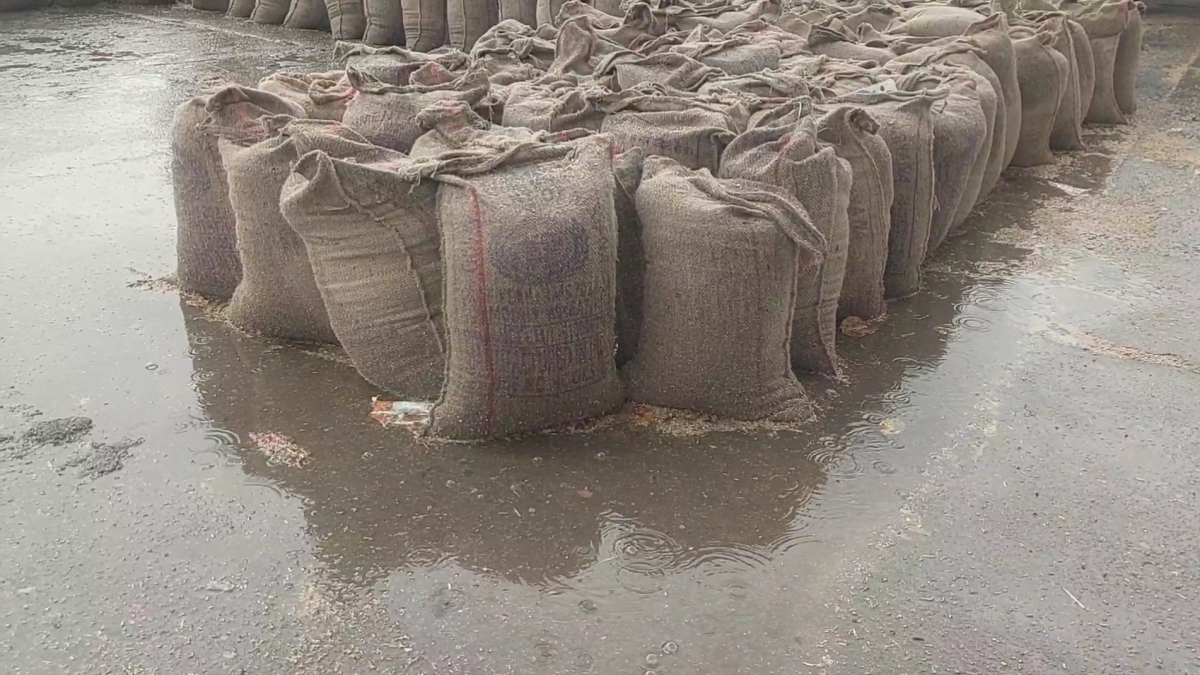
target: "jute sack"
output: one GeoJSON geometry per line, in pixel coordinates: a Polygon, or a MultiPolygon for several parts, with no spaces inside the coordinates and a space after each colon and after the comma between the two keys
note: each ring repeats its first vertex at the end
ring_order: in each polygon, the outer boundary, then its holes
{"type": "Polygon", "coordinates": [[[236,18],[249,18],[253,11],[256,3],[255,0],[230,0],[229,6],[226,12],[228,16],[236,18]]]}
{"type": "Polygon", "coordinates": [[[480,37],[490,28],[498,22],[499,9],[497,0],[446,0],[446,16],[448,31],[448,43],[451,48],[469,51],[480,37]]]}
{"type": "Polygon", "coordinates": [[[1067,67],[1067,76],[1062,85],[1063,92],[1056,114],[1049,141],[1051,149],[1065,151],[1079,150],[1083,148],[1082,132],[1083,112],[1080,102],[1083,91],[1081,69],[1076,56],[1077,52],[1073,44],[1074,39],[1069,25],[1070,21],[1064,13],[1055,12],[1026,12],[1022,15],[1024,19],[1036,25],[1040,31],[1048,32],[1052,37],[1048,45],[1064,57],[1067,67]]]}
{"type": "Polygon", "coordinates": [[[824,242],[800,206],[780,188],[752,181],[715,179],[706,171],[693,171],[666,157],[648,157],[636,196],[638,216],[642,226],[646,261],[642,328],[637,353],[623,369],[631,400],[736,419],[802,421],[811,415],[810,404],[791,370],[788,351],[798,276],[816,274],[824,242]]]}
{"type": "Polygon", "coordinates": [[[362,40],[367,45],[397,46],[406,44],[407,40],[405,32],[403,10],[400,0],[363,0],[363,9],[365,24],[362,40]]]}
{"type": "Polygon", "coordinates": [[[273,25],[277,25],[282,24],[290,9],[291,5],[290,0],[256,0],[253,10],[249,17],[252,22],[273,25]]]}
{"type": "Polygon", "coordinates": [[[191,5],[194,9],[202,11],[221,12],[223,13],[228,11],[230,2],[227,0],[192,0],[191,5]]]}
{"type": "Polygon", "coordinates": [[[619,367],[630,361],[637,353],[643,314],[644,287],[646,262],[642,238],[642,228],[637,214],[636,195],[643,172],[644,154],[641,149],[632,149],[613,157],[614,187],[614,201],[618,232],[616,310],[616,322],[615,329],[617,341],[616,363],[619,367]]]}
{"type": "Polygon", "coordinates": [[[278,72],[267,76],[258,85],[261,90],[270,92],[301,107],[308,118],[341,121],[354,91],[345,75],[344,71],[332,71],[324,73],[304,73],[278,72]]]}
{"type": "Polygon", "coordinates": [[[447,18],[447,0],[400,0],[407,47],[418,52],[427,52],[447,44],[448,39],[447,18]]]}
{"type": "Polygon", "coordinates": [[[1070,20],[1067,24],[1071,34],[1072,46],[1075,51],[1075,57],[1079,73],[1080,95],[1080,114],[1081,120],[1086,120],[1093,95],[1096,81],[1095,64],[1090,41],[1083,27],[1077,22],[1070,20]]]}
{"type": "Polygon", "coordinates": [[[241,123],[247,134],[258,132],[263,139],[268,133],[256,122],[260,117],[282,114],[304,116],[301,108],[266,91],[231,86],[198,96],[179,106],[174,115],[171,138],[173,187],[177,222],[177,277],[182,290],[218,300],[229,300],[241,279],[242,271],[237,246],[235,219],[216,137],[204,131],[201,126],[209,115],[207,107],[214,100],[226,113],[229,127],[241,123]]]}
{"type": "Polygon", "coordinates": [[[416,158],[436,157],[449,153],[477,150],[479,145],[501,143],[504,147],[521,142],[563,142],[590,135],[590,131],[577,128],[559,132],[537,131],[524,127],[494,126],[472,110],[470,106],[461,101],[439,101],[421,111],[416,118],[417,124],[425,131],[414,144],[408,156],[416,158]]]}
{"type": "Polygon", "coordinates": [[[565,143],[542,142],[490,143],[482,140],[476,149],[434,159],[433,178],[440,182],[438,207],[445,275],[445,311],[448,345],[446,380],[442,394],[431,413],[430,432],[436,436],[464,440],[503,436],[565,424],[608,413],[623,403],[623,390],[614,362],[617,229],[611,147],[607,138],[596,136],[565,143]]]}
{"type": "Polygon", "coordinates": [[[445,70],[455,73],[464,73],[471,64],[471,56],[458,50],[440,49],[431,53],[423,53],[397,46],[382,47],[373,47],[369,45],[344,42],[339,42],[335,45],[334,57],[342,66],[355,69],[361,73],[385,84],[401,86],[410,84],[413,73],[434,63],[445,70]]]}
{"type": "Polygon", "coordinates": [[[591,24],[591,19],[587,15],[568,19],[559,29],[556,44],[556,56],[548,70],[549,74],[560,76],[565,74],[594,75],[597,66],[610,54],[628,52],[625,48],[600,36],[591,24]]]}
{"type": "Polygon", "coordinates": [[[781,50],[778,43],[768,40],[756,40],[752,35],[737,35],[727,36],[714,29],[700,26],[687,33],[676,32],[666,34],[642,45],[637,51],[647,55],[657,53],[679,53],[730,75],[742,75],[777,68],[781,58],[781,50]]]}
{"type": "Polygon", "coordinates": [[[443,278],[437,212],[437,182],[407,180],[411,162],[402,154],[367,144],[348,148],[339,159],[319,150],[305,154],[296,163],[281,192],[280,209],[290,226],[303,240],[333,331],[360,374],[369,382],[407,400],[435,400],[441,390],[445,367],[445,339],[442,292],[443,278]]]}
{"type": "Polygon", "coordinates": [[[814,54],[825,55],[832,58],[855,61],[873,61],[879,64],[883,64],[895,57],[894,53],[887,49],[863,45],[844,33],[822,25],[812,26],[808,41],[809,46],[814,54]]]}
{"type": "Polygon", "coordinates": [[[306,29],[313,30],[328,29],[330,25],[329,17],[324,0],[291,0],[289,10],[282,24],[285,28],[294,29],[306,29]]]}
{"type": "Polygon", "coordinates": [[[1050,147],[1050,137],[1054,127],[1056,115],[1065,91],[1069,75],[1069,67],[1065,58],[1049,45],[1056,39],[1051,31],[1040,29],[1035,32],[1013,28],[1014,33],[1025,37],[1014,38],[1013,44],[1018,60],[1018,77],[1021,91],[1022,109],[1022,122],[1018,147],[1011,164],[1028,167],[1054,163],[1050,147]]]}
{"type": "Polygon", "coordinates": [[[610,54],[595,70],[596,77],[612,76],[615,84],[614,89],[621,90],[631,89],[642,83],[656,83],[685,91],[695,91],[707,82],[727,75],[724,71],[709,66],[682,54],[668,52],[642,57],[634,56],[624,53],[610,54]]]}
{"type": "Polygon", "coordinates": [[[1127,114],[1136,113],[1136,88],[1138,76],[1140,56],[1142,48],[1143,28],[1140,11],[1136,7],[1128,12],[1128,22],[1121,34],[1114,62],[1113,81],[1115,99],[1121,112],[1127,114]]]}
{"type": "Polygon", "coordinates": [[[965,31],[966,41],[977,49],[976,53],[994,72],[1000,83],[1006,110],[1005,131],[1006,146],[1003,165],[1007,168],[1015,154],[1019,142],[1023,107],[1018,73],[1016,53],[1010,36],[1006,18],[1003,14],[994,14],[970,27],[965,31]]]}
{"type": "Polygon", "coordinates": [[[739,134],[726,148],[721,158],[720,177],[745,179],[771,184],[783,189],[803,207],[815,229],[822,234],[825,241],[820,265],[814,275],[808,270],[797,279],[791,338],[791,363],[793,367],[835,377],[839,374],[835,348],[838,304],[845,274],[849,239],[848,211],[852,184],[852,170],[848,163],[837,157],[836,151],[817,140],[818,125],[805,106],[791,103],[777,110],[777,120],[739,134]]]}
{"type": "Polygon", "coordinates": [[[730,116],[715,106],[708,106],[692,98],[632,90],[625,95],[603,102],[602,107],[607,114],[601,125],[601,132],[611,135],[615,146],[621,151],[642,148],[647,155],[659,155],[671,158],[692,169],[708,168],[712,173],[719,169],[720,157],[725,147],[735,136],[734,123],[730,116]]]}
{"type": "Polygon", "coordinates": [[[893,196],[892,161],[886,142],[878,135],[879,125],[862,107],[838,106],[824,113],[819,122],[818,138],[829,145],[850,166],[852,178],[847,212],[848,238],[845,272],[838,304],[838,319],[853,315],[868,321],[883,316],[886,312],[884,277],[887,262],[893,196]]]}
{"type": "Polygon", "coordinates": [[[744,94],[766,98],[794,98],[809,95],[809,87],[803,76],[795,72],[776,70],[767,70],[760,72],[742,75],[720,77],[709,81],[699,87],[697,93],[704,95],[721,94],[725,93],[744,94]]]}
{"type": "Polygon", "coordinates": [[[477,40],[471,51],[471,56],[477,60],[492,60],[502,64],[510,65],[527,64],[543,71],[548,70],[555,59],[556,43],[539,37],[534,29],[511,19],[500,22],[491,28],[477,40]]]}
{"type": "Polygon", "coordinates": [[[1127,124],[1128,122],[1117,101],[1115,86],[1117,56],[1122,38],[1131,21],[1131,15],[1137,12],[1136,4],[1131,0],[1095,0],[1084,4],[1067,6],[1073,18],[1084,30],[1090,42],[1094,63],[1095,81],[1092,98],[1084,122],[1100,124],[1127,124]]]}
{"type": "Polygon", "coordinates": [[[505,127],[526,127],[534,130],[555,131],[578,128],[600,131],[605,115],[599,103],[608,95],[607,90],[591,87],[581,87],[574,77],[557,78],[548,76],[537,81],[515,84],[510,87],[505,101],[502,122],[505,127]]]}
{"type": "Polygon", "coordinates": [[[880,125],[879,134],[887,143],[892,159],[893,195],[888,255],[884,281],[886,297],[890,299],[905,297],[919,292],[921,285],[921,265],[926,255],[935,201],[934,135],[932,106],[948,96],[947,88],[912,91],[892,80],[884,80],[876,85],[840,97],[834,102],[862,105],[880,125]]]}
{"type": "Polygon", "coordinates": [[[902,72],[905,64],[914,64],[919,67],[936,64],[958,67],[955,73],[959,76],[968,76],[973,80],[976,94],[987,121],[988,131],[984,149],[980,155],[986,160],[977,184],[975,175],[969,182],[955,215],[951,231],[962,224],[976,204],[986,198],[996,184],[1001,173],[1005,167],[1007,109],[1003,97],[1003,90],[995,73],[977,54],[974,46],[965,41],[956,41],[949,44],[926,47],[910,52],[890,62],[887,68],[902,72]]]}
{"type": "Polygon", "coordinates": [[[921,5],[905,10],[899,19],[890,26],[890,31],[920,37],[945,37],[961,35],[972,25],[984,19],[984,16],[970,9],[943,5],[934,5],[921,5]]]}
{"type": "Polygon", "coordinates": [[[438,101],[457,100],[473,105],[479,103],[488,91],[489,82],[485,74],[477,70],[471,70],[444,84],[411,84],[403,86],[386,85],[358,71],[352,67],[347,67],[347,76],[357,95],[348,106],[343,119],[344,124],[359,133],[373,144],[406,153],[423,131],[416,122],[416,116],[421,110],[438,101]]]}
{"type": "MultiPolygon", "coordinates": [[[[336,40],[358,40],[363,38],[367,27],[367,20],[364,0],[324,0],[332,37],[336,40]]],[[[398,0],[395,3],[398,12],[398,0]]]]}
{"type": "Polygon", "coordinates": [[[944,65],[931,65],[914,72],[913,77],[905,79],[906,87],[913,91],[946,87],[949,93],[944,101],[932,107],[934,133],[935,205],[930,225],[929,242],[925,257],[932,254],[945,239],[955,224],[964,220],[979,192],[987,165],[987,152],[990,139],[988,120],[975,87],[975,81],[958,68],[944,65]],[[971,201],[963,205],[964,197],[971,201]]]}
{"type": "Polygon", "coordinates": [[[778,19],[783,14],[780,0],[757,0],[751,4],[711,2],[700,5],[688,5],[682,2],[670,3],[666,9],[668,26],[674,30],[690,31],[700,25],[716,29],[724,33],[729,32],[744,24],[757,19],[762,19],[768,23],[778,19]]]}
{"type": "Polygon", "coordinates": [[[219,145],[228,179],[230,198],[236,218],[238,243],[243,265],[243,277],[229,304],[228,317],[231,324],[246,331],[271,337],[336,344],[336,338],[313,274],[304,243],[283,217],[279,204],[280,194],[295,162],[307,152],[320,149],[338,156],[368,142],[362,137],[336,122],[320,120],[297,120],[284,116],[263,119],[274,136],[248,146],[235,139],[222,136],[219,145]]]}
{"type": "Polygon", "coordinates": [[[500,0],[499,5],[499,17],[501,21],[513,20],[529,26],[537,26],[537,0],[500,0]]]}
{"type": "Polygon", "coordinates": [[[536,7],[536,26],[549,25],[555,25],[554,20],[559,14],[565,0],[537,0],[536,7]]]}

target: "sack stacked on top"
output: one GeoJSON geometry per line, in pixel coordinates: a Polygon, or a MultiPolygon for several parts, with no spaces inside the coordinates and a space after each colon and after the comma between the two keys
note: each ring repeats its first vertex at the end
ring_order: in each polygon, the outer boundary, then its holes
{"type": "MultiPolygon", "coordinates": [[[[837,322],[845,318],[878,319],[887,302],[919,291],[922,264],[995,188],[1006,166],[1051,163],[1055,152],[1080,149],[1084,122],[1126,123],[1133,112],[1142,27],[1132,0],[1103,0],[1058,6],[1039,0],[997,4],[847,4],[802,0],[785,9],[771,0],[588,5],[578,0],[459,5],[416,0],[389,7],[393,17],[378,23],[372,5],[326,4],[325,20],[311,3],[291,3],[284,14],[305,25],[329,23],[410,47],[338,44],[341,71],[273,74],[253,88],[230,86],[208,92],[179,108],[174,137],[180,280],[186,290],[229,301],[228,320],[244,330],[279,338],[340,343],[365,379],[400,397],[434,400],[430,431],[457,440],[504,436],[601,416],[629,400],[742,419],[801,420],[811,411],[795,371],[838,377],[837,322]]],[[[253,10],[257,21],[280,10],[261,0],[253,10]]]]}

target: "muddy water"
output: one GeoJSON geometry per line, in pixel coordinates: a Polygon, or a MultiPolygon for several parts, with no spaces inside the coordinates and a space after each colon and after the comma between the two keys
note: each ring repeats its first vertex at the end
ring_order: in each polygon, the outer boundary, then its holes
{"type": "Polygon", "coordinates": [[[0,145],[13,150],[0,175],[0,538],[0,654],[16,673],[115,672],[723,673],[1009,671],[1140,672],[1154,662],[1178,673],[1194,663],[1181,640],[1149,617],[1166,611],[1181,626],[1200,626],[1194,612],[1175,604],[1199,585],[1185,570],[1147,590],[1137,581],[1191,559],[1182,525],[1194,521],[1186,420],[1192,414],[1197,343],[1159,330],[1164,316],[1194,322],[1196,305],[1177,300],[1195,277],[1195,179],[1189,159],[1200,81],[1191,52],[1200,22],[1174,18],[1152,26],[1144,89],[1158,130],[1132,159],[1130,131],[1092,130],[1086,152],[1051,170],[1015,173],[930,264],[923,293],[897,304],[874,335],[840,340],[847,381],[803,380],[821,413],[804,433],[765,431],[683,434],[687,425],[625,413],[592,430],[475,446],[418,444],[405,430],[383,428],[367,416],[376,391],[330,355],[243,337],[149,280],[172,270],[174,222],[166,138],[171,113],[202,78],[215,74],[248,81],[277,68],[324,65],[329,50],[322,36],[247,25],[178,8],[131,11],[101,8],[5,18],[0,64],[10,89],[0,100],[0,145]],[[1175,551],[1122,577],[1130,595],[1088,595],[1099,581],[1058,569],[1064,559],[1125,570],[1112,547],[1138,529],[1146,551],[1175,551]],[[41,421],[72,416],[94,421],[83,442],[31,443],[21,437],[41,421]],[[301,467],[273,462],[252,441],[261,433],[284,434],[310,455],[301,467]],[[1110,633],[1051,637],[1001,618],[1027,615],[1110,633]],[[1134,241],[1122,217],[1151,213],[1151,248],[1134,241]],[[1077,525],[1082,535],[1042,534],[1048,512],[1077,525]],[[1131,436],[1159,448],[1126,466],[1131,436]],[[1081,467],[1106,476],[1103,490],[1079,479],[1081,467]],[[1078,606],[1128,606],[1081,619],[1078,606]],[[1134,410],[1128,401],[1157,399],[1182,403],[1134,410]],[[1025,513],[1044,491],[1061,501],[1025,513]]]}

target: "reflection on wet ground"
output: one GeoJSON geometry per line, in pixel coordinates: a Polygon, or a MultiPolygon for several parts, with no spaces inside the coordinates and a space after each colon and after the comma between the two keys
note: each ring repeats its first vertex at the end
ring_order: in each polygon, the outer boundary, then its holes
{"type": "MultiPolygon", "coordinates": [[[[0,68],[13,83],[11,97],[0,100],[0,143],[17,150],[0,183],[0,247],[7,251],[0,277],[0,419],[0,531],[13,554],[0,559],[0,655],[20,673],[107,672],[737,673],[894,672],[896,662],[1006,673],[976,646],[938,655],[922,643],[954,613],[877,610],[910,590],[920,607],[938,607],[927,577],[906,570],[893,591],[877,591],[891,551],[910,551],[915,560],[971,559],[1009,550],[987,541],[987,512],[966,511],[983,524],[963,534],[928,499],[951,510],[975,497],[948,489],[930,462],[961,451],[954,475],[988,457],[989,439],[1016,438],[1041,456],[1073,452],[1067,441],[1046,441],[1055,412],[1042,390],[1055,377],[1080,377],[1080,392],[1100,386],[1077,373],[1101,356],[1180,368],[1200,361],[1194,341],[1164,347],[1157,332],[1137,328],[1169,309],[1194,320],[1195,305],[1164,305],[1164,290],[1196,278],[1172,266],[1171,253],[1195,260],[1195,175],[1178,170],[1196,146],[1194,113],[1179,112],[1200,93],[1200,74],[1181,36],[1200,37],[1197,19],[1160,19],[1148,36],[1144,118],[1168,135],[1129,158],[1130,130],[1090,130],[1089,149],[1051,169],[1014,173],[928,266],[924,292],[899,304],[871,336],[840,338],[847,381],[804,380],[822,414],[804,433],[773,431],[679,435],[630,412],[585,433],[545,434],[483,445],[426,444],[368,418],[373,390],[336,357],[240,336],[199,308],[136,280],[169,271],[174,250],[165,133],[172,110],[203,77],[216,74],[249,81],[279,67],[320,66],[329,58],[324,36],[247,25],[178,8],[134,10],[94,9],[14,18],[0,41],[0,68]],[[103,476],[64,471],[77,448],[47,444],[15,451],[21,433],[40,420],[73,415],[95,420],[84,441],[111,448],[139,438],[103,476]],[[310,454],[304,466],[283,465],[259,451],[251,434],[279,433],[310,454]],[[1131,248],[1120,216],[1155,212],[1157,249],[1131,248]],[[1154,255],[1156,260],[1142,276],[1121,265],[1154,255]],[[903,614],[926,617],[909,636],[903,614]]],[[[1029,640],[1043,657],[1054,650],[1007,630],[996,643],[1029,640]]],[[[956,489],[992,494],[987,476],[956,489]]]]}

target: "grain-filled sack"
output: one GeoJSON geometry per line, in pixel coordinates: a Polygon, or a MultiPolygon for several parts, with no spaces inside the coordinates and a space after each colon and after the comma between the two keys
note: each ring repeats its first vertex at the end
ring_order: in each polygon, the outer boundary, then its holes
{"type": "Polygon", "coordinates": [[[816,120],[804,108],[792,103],[777,109],[781,118],[739,134],[726,148],[721,158],[720,177],[745,179],[771,184],[783,189],[803,207],[814,227],[826,240],[817,274],[805,273],[797,280],[791,337],[791,362],[793,367],[835,377],[839,374],[835,347],[838,301],[841,294],[849,244],[848,210],[852,183],[851,166],[836,155],[836,151],[818,140],[816,120]]]}
{"type": "Polygon", "coordinates": [[[699,87],[697,91],[700,95],[737,94],[746,94],[766,98],[794,98],[809,95],[809,87],[804,77],[800,74],[792,71],[774,70],[768,70],[744,75],[726,76],[710,80],[699,87]]]}
{"type": "Polygon", "coordinates": [[[534,29],[509,18],[491,28],[477,40],[471,51],[471,56],[478,60],[489,59],[508,65],[527,64],[542,70],[548,70],[555,59],[555,42],[539,37],[534,29]]]}
{"type": "Polygon", "coordinates": [[[773,44],[779,49],[781,58],[810,53],[805,38],[777,25],[767,23],[759,19],[740,25],[735,29],[725,33],[725,37],[732,38],[744,36],[750,38],[753,42],[765,44],[773,44]]]}
{"type": "Polygon", "coordinates": [[[229,6],[226,12],[228,16],[236,18],[249,18],[253,12],[256,4],[255,0],[230,0],[229,6]]]}
{"type": "Polygon", "coordinates": [[[659,155],[671,158],[692,169],[708,168],[712,173],[719,170],[720,157],[726,146],[735,136],[734,123],[730,116],[715,106],[704,104],[693,98],[662,94],[645,90],[633,90],[603,103],[603,109],[607,114],[601,125],[601,131],[612,136],[615,146],[622,151],[641,147],[647,155],[659,155]]]}
{"type": "MultiPolygon", "coordinates": [[[[931,221],[927,257],[935,251],[956,224],[965,219],[979,193],[987,166],[991,134],[988,117],[976,88],[976,81],[964,69],[938,64],[923,67],[907,66],[913,76],[906,79],[906,87],[912,90],[946,87],[949,93],[945,100],[932,108],[934,127],[935,205],[931,221]]],[[[988,86],[984,80],[982,86],[988,86]]]]}
{"type": "Polygon", "coordinates": [[[465,72],[471,64],[471,57],[462,51],[445,49],[429,53],[417,52],[400,46],[378,47],[362,44],[340,42],[335,45],[334,56],[338,63],[384,83],[399,86],[410,84],[413,73],[433,63],[445,70],[456,73],[465,72]]]}
{"type": "Polygon", "coordinates": [[[471,70],[444,84],[413,84],[398,86],[384,84],[348,66],[347,76],[356,93],[343,118],[344,123],[374,144],[407,153],[423,131],[416,121],[417,114],[433,103],[441,101],[463,101],[471,105],[479,103],[488,90],[489,82],[486,76],[478,70],[471,70]]]}
{"type": "Polygon", "coordinates": [[[756,40],[752,35],[736,35],[726,36],[714,29],[699,26],[688,33],[669,33],[644,44],[638,49],[642,54],[667,53],[682,54],[729,75],[742,75],[778,67],[782,53],[778,43],[767,40],[756,40]]]}
{"type": "Polygon", "coordinates": [[[447,16],[447,0],[400,0],[407,48],[420,52],[427,52],[447,44],[448,39],[447,16]]]}
{"type": "Polygon", "coordinates": [[[283,114],[303,116],[302,108],[268,92],[235,86],[198,96],[178,106],[173,119],[171,141],[174,197],[177,220],[177,277],[182,290],[218,300],[229,300],[241,279],[242,271],[237,246],[235,214],[231,205],[217,138],[200,127],[210,115],[208,108],[210,102],[224,110],[225,124],[231,127],[240,123],[244,139],[253,133],[264,139],[267,133],[257,120],[262,117],[283,114]]]}
{"type": "Polygon", "coordinates": [[[712,2],[694,5],[683,3],[667,3],[666,12],[668,25],[675,30],[690,31],[701,25],[724,32],[729,32],[744,24],[757,19],[771,22],[781,17],[782,9],[780,0],[757,0],[751,4],[745,5],[738,3],[712,2]]]}
{"type": "Polygon", "coordinates": [[[292,6],[290,0],[256,0],[253,10],[249,17],[252,22],[273,25],[277,25],[282,24],[292,6]]]}
{"type": "Polygon", "coordinates": [[[949,95],[946,88],[912,91],[902,82],[885,80],[875,85],[841,97],[835,102],[862,105],[880,125],[879,132],[887,144],[892,160],[894,196],[891,211],[891,225],[889,233],[889,250],[884,281],[886,297],[890,299],[905,297],[918,292],[921,286],[921,265],[926,255],[935,201],[934,135],[932,106],[949,95]]]}
{"type": "Polygon", "coordinates": [[[536,26],[551,25],[555,25],[555,19],[559,14],[565,0],[537,0],[536,5],[536,26]]]}
{"type": "Polygon", "coordinates": [[[839,59],[855,61],[873,61],[879,64],[883,64],[895,57],[889,49],[867,46],[862,44],[840,31],[832,29],[826,26],[819,25],[812,27],[808,40],[808,44],[813,53],[839,59]]]}
{"type": "Polygon", "coordinates": [[[192,0],[191,5],[194,9],[202,11],[221,12],[223,13],[228,11],[231,0],[192,0]]]}
{"type": "Polygon", "coordinates": [[[1019,142],[1022,119],[1022,101],[1015,50],[1004,15],[997,13],[967,28],[965,35],[966,41],[977,49],[976,53],[994,72],[1000,83],[1006,110],[1004,166],[1008,166],[1011,162],[1019,142]]]}
{"type": "Polygon", "coordinates": [[[400,0],[363,0],[363,11],[365,23],[362,38],[365,45],[394,46],[405,45],[407,41],[404,24],[404,15],[400,0]]]}
{"type": "Polygon", "coordinates": [[[266,77],[258,85],[261,90],[267,91],[298,105],[304,110],[306,118],[340,121],[354,92],[343,71],[332,71],[324,73],[305,73],[277,72],[266,77]]]}
{"type": "Polygon", "coordinates": [[[632,56],[626,53],[612,53],[598,66],[595,73],[597,77],[612,76],[615,83],[614,89],[622,90],[631,89],[642,83],[656,83],[685,91],[694,91],[707,82],[728,75],[724,71],[709,66],[682,54],[668,52],[654,54],[644,57],[632,56]]]}
{"type": "Polygon", "coordinates": [[[324,0],[291,0],[289,10],[283,22],[284,28],[299,29],[319,30],[329,28],[330,24],[328,12],[324,0]]]}
{"type": "Polygon", "coordinates": [[[1050,137],[1053,131],[1058,110],[1068,84],[1069,66],[1064,56],[1050,46],[1055,38],[1052,32],[1043,28],[1033,31],[1014,28],[1014,33],[1027,35],[1013,40],[1018,62],[1018,78],[1021,90],[1022,110],[1022,123],[1017,150],[1012,160],[1011,165],[1029,167],[1054,163],[1050,147],[1050,137]]]}
{"type": "Polygon", "coordinates": [[[964,193],[953,222],[952,229],[962,224],[976,204],[986,198],[996,184],[1005,166],[1007,111],[1003,97],[1003,89],[994,71],[978,55],[974,46],[965,41],[955,41],[948,44],[927,47],[910,52],[892,61],[888,67],[898,72],[905,72],[905,64],[914,64],[918,67],[940,64],[957,67],[955,74],[960,77],[966,76],[973,80],[976,94],[987,121],[988,131],[983,154],[985,162],[978,179],[973,176],[964,193]]]}
{"type": "Polygon", "coordinates": [[[480,37],[490,28],[498,22],[498,0],[446,0],[446,15],[449,47],[465,51],[469,51],[480,37]]]}
{"type": "Polygon", "coordinates": [[[616,317],[615,331],[617,340],[616,363],[619,368],[636,356],[640,335],[643,311],[645,268],[645,256],[642,238],[642,228],[638,217],[636,205],[636,193],[641,181],[645,156],[641,149],[632,149],[613,157],[614,187],[614,203],[618,227],[616,317]]]}
{"type": "Polygon", "coordinates": [[[413,180],[412,162],[402,154],[367,144],[349,147],[339,159],[317,149],[299,158],[281,191],[280,210],[294,231],[303,239],[314,276],[336,337],[361,375],[371,383],[407,400],[435,400],[441,390],[445,367],[445,340],[442,293],[443,279],[437,211],[437,182],[413,180]]]}
{"type": "Polygon", "coordinates": [[[509,127],[526,127],[534,130],[555,131],[578,128],[600,131],[605,115],[599,103],[608,95],[608,91],[592,87],[581,87],[575,78],[557,78],[548,76],[535,82],[518,83],[511,86],[504,104],[502,124],[509,127]]]}
{"type": "MultiPolygon", "coordinates": [[[[279,205],[280,194],[295,161],[311,150],[323,150],[337,156],[368,141],[336,122],[320,120],[297,120],[284,116],[264,119],[273,136],[248,146],[233,138],[221,137],[219,145],[228,180],[230,199],[236,218],[237,236],[243,267],[243,277],[229,304],[228,317],[231,324],[246,331],[271,337],[330,343],[336,340],[302,240],[283,217],[279,205]]],[[[212,132],[222,134],[222,130],[214,128],[212,132]]]]}
{"type": "Polygon", "coordinates": [[[509,127],[493,125],[472,110],[469,105],[461,101],[439,101],[421,111],[416,118],[417,124],[425,131],[413,145],[410,156],[415,158],[434,157],[457,151],[470,150],[479,143],[547,142],[562,142],[589,135],[590,131],[578,128],[560,132],[537,131],[524,127],[509,127]]]}
{"type": "Polygon", "coordinates": [[[801,208],[780,188],[752,181],[715,179],[706,171],[693,171],[665,157],[648,157],[636,196],[637,213],[642,227],[646,262],[642,329],[636,355],[624,368],[630,400],[736,419],[755,420],[769,418],[791,421],[805,420],[812,413],[803,389],[792,373],[788,351],[798,276],[816,275],[824,242],[801,208]]]}
{"type": "Polygon", "coordinates": [[[838,317],[856,316],[868,321],[886,314],[884,279],[888,255],[893,187],[891,155],[886,143],[878,134],[879,126],[865,109],[849,106],[838,106],[826,112],[820,120],[818,138],[832,147],[839,157],[849,164],[852,176],[847,213],[848,237],[845,271],[838,306],[838,317]]]}
{"type": "Polygon", "coordinates": [[[1118,107],[1122,113],[1131,114],[1136,113],[1136,88],[1138,76],[1140,56],[1142,48],[1143,28],[1140,11],[1135,7],[1128,12],[1128,22],[1121,34],[1114,62],[1113,81],[1114,94],[1118,107]]]}
{"type": "Polygon", "coordinates": [[[446,381],[441,396],[431,413],[430,433],[450,439],[478,439],[517,434],[606,414],[622,404],[623,390],[614,361],[617,229],[610,141],[600,135],[565,143],[542,142],[492,143],[439,160],[432,177],[440,182],[438,204],[445,278],[445,311],[448,346],[446,381]]]}
{"type": "Polygon", "coordinates": [[[1096,82],[1095,63],[1090,41],[1087,36],[1086,32],[1080,24],[1072,20],[1068,24],[1079,74],[1080,98],[1080,116],[1082,120],[1086,120],[1089,110],[1096,82]]]}
{"type": "Polygon", "coordinates": [[[1127,124],[1128,122],[1117,101],[1115,83],[1117,75],[1117,57],[1122,39],[1132,20],[1131,15],[1138,11],[1134,0],[1095,0],[1087,3],[1069,6],[1072,18],[1081,25],[1088,37],[1093,55],[1095,79],[1092,98],[1084,122],[1100,124],[1127,124]]]}
{"type": "Polygon", "coordinates": [[[934,5],[930,4],[913,7],[904,11],[902,15],[891,27],[892,32],[919,37],[945,37],[961,35],[972,25],[984,19],[984,16],[970,9],[943,5],[934,5]]]}
{"type": "MultiPolygon", "coordinates": [[[[363,38],[367,27],[367,21],[364,0],[324,0],[331,34],[335,40],[358,40],[363,38]]],[[[398,12],[398,0],[395,4],[398,12]]]]}
{"type": "Polygon", "coordinates": [[[537,9],[538,5],[537,0],[499,0],[499,17],[501,21],[516,21],[529,26],[537,26],[537,9]]]}
{"type": "Polygon", "coordinates": [[[556,44],[556,55],[548,70],[551,75],[575,74],[580,75],[592,75],[607,56],[611,54],[627,52],[624,47],[601,37],[593,27],[588,16],[569,18],[559,29],[556,44]]]}

